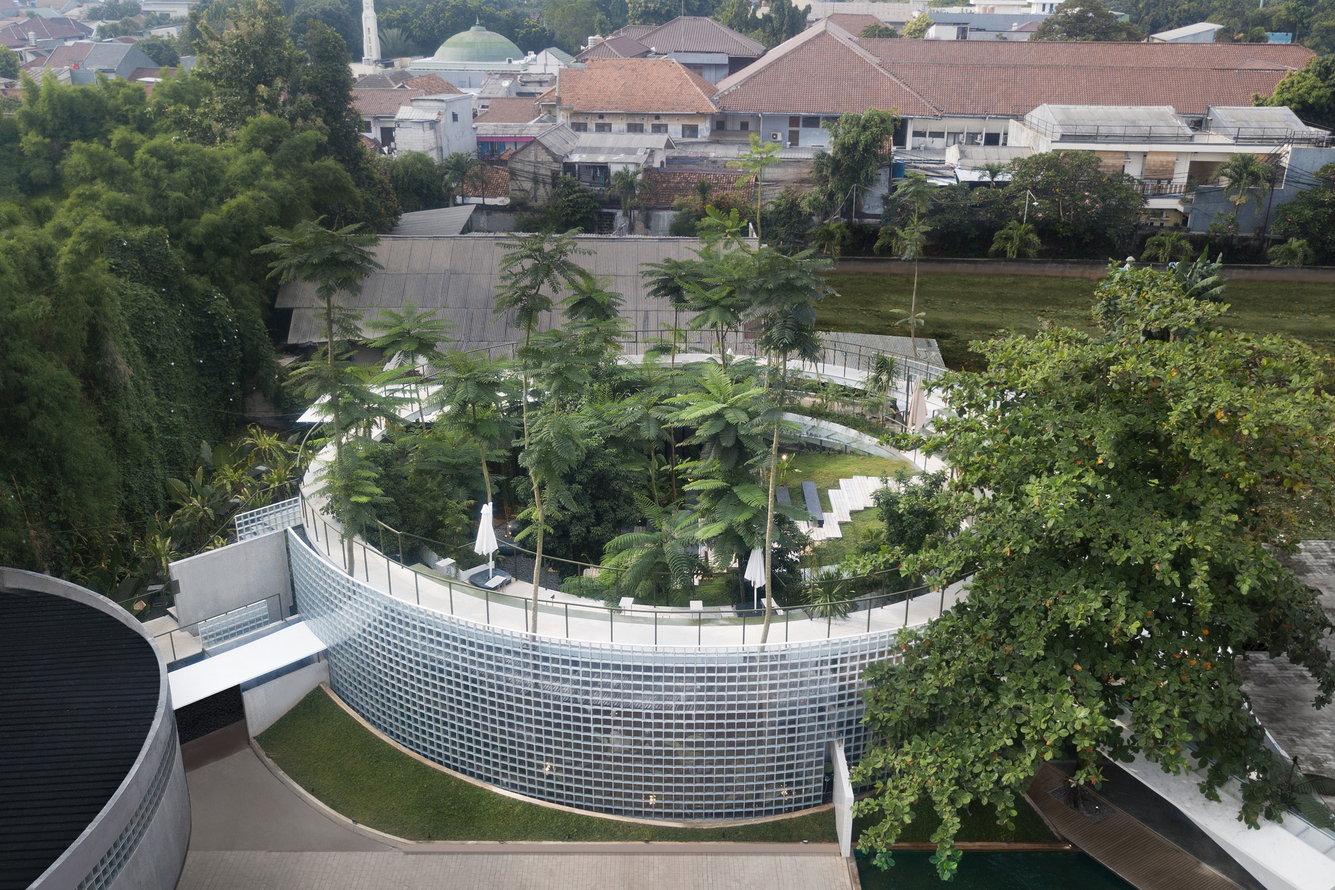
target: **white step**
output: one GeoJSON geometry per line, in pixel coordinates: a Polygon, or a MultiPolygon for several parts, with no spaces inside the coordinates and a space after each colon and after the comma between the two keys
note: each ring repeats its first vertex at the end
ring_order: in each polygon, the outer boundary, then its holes
{"type": "Polygon", "coordinates": [[[830,489],[827,494],[835,520],[840,523],[851,521],[851,511],[847,496],[841,489],[830,489]]]}

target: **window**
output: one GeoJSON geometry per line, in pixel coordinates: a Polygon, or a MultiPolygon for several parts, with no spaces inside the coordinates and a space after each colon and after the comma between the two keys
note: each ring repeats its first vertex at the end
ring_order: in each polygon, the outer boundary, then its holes
{"type": "Polygon", "coordinates": [[[924,139],[928,138],[927,131],[922,131],[914,130],[912,134],[914,139],[924,139]]]}
{"type": "Polygon", "coordinates": [[[1001,137],[1002,134],[998,133],[986,133],[983,137],[983,146],[995,146],[1000,145],[1001,137]]]}
{"type": "Polygon", "coordinates": [[[651,132],[654,134],[668,134],[668,127],[663,124],[651,124],[651,132]]]}
{"type": "Polygon", "coordinates": [[[452,122],[459,122],[458,112],[452,112],[451,114],[452,118],[452,122]]]}
{"type": "Polygon", "coordinates": [[[610,133],[612,130],[610,123],[602,122],[595,123],[595,132],[602,133],[610,133]]]}
{"type": "Polygon", "coordinates": [[[741,121],[739,125],[739,130],[745,132],[749,131],[749,122],[745,121],[741,121]]]}
{"type": "Polygon", "coordinates": [[[643,123],[628,123],[626,129],[626,133],[641,134],[645,132],[643,123]]]}
{"type": "Polygon", "coordinates": [[[698,125],[682,125],[682,138],[698,138],[699,132],[698,125]]]}
{"type": "Polygon", "coordinates": [[[822,118],[822,124],[825,126],[829,126],[834,124],[838,122],[839,118],[838,116],[826,116],[822,118]]]}
{"type": "Polygon", "coordinates": [[[726,124],[726,120],[716,120],[714,124],[714,129],[716,130],[723,131],[727,129],[726,124]]]}
{"type": "Polygon", "coordinates": [[[588,132],[588,126],[587,122],[572,122],[571,127],[572,131],[577,132],[588,132]]]}
{"type": "Polygon", "coordinates": [[[928,131],[928,138],[934,140],[941,140],[945,139],[945,131],[928,131]]]}
{"type": "Polygon", "coordinates": [[[815,116],[805,116],[801,118],[801,128],[820,128],[820,118],[815,116]]]}

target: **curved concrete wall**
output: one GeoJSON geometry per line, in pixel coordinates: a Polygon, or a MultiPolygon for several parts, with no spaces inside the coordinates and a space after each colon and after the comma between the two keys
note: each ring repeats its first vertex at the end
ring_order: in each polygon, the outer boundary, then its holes
{"type": "Polygon", "coordinates": [[[331,687],[370,723],[396,741],[438,763],[501,788],[557,804],[616,815],[681,821],[753,818],[798,810],[821,804],[828,741],[839,739],[853,762],[865,749],[861,674],[871,662],[894,658],[895,631],[763,647],[675,647],[600,643],[537,636],[476,623],[393,598],[344,574],[293,534],[290,547],[297,607],[326,645],[331,687]]]}
{"type": "Polygon", "coordinates": [[[165,666],[151,638],[137,621],[107,599],[78,586],[44,575],[8,568],[0,570],[0,588],[29,590],[70,599],[112,616],[141,636],[159,661],[159,693],[155,716],[136,761],[111,799],[71,846],[28,889],[37,890],[173,890],[183,869],[190,831],[190,805],[165,666]]]}

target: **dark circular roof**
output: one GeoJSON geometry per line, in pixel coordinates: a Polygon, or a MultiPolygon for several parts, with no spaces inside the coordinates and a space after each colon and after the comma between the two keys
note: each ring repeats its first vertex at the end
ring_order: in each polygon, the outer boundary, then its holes
{"type": "Polygon", "coordinates": [[[0,890],[24,890],[71,845],[108,802],[133,766],[153,725],[160,693],[159,662],[150,642],[115,617],[85,603],[46,593],[10,589],[0,592],[4,613],[0,626],[0,890]]]}

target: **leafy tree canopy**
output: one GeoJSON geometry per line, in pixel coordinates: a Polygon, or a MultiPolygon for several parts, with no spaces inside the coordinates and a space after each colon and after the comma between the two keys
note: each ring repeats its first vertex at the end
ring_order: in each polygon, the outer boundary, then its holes
{"type": "Polygon", "coordinates": [[[1313,253],[1316,262],[1328,263],[1335,259],[1335,164],[1327,164],[1317,171],[1315,187],[1301,193],[1278,208],[1271,228],[1274,233],[1286,238],[1300,238],[1306,240],[1313,253]]]}
{"type": "Polygon", "coordinates": [[[905,822],[929,808],[939,815],[938,870],[949,876],[960,856],[951,844],[964,809],[985,806],[1007,823],[1035,770],[1047,759],[1076,757],[1076,787],[1101,781],[1100,750],[1119,760],[1137,753],[1171,771],[1198,763],[1209,771],[1201,790],[1208,796],[1232,776],[1242,780],[1243,818],[1251,825],[1280,811],[1281,786],[1242,688],[1238,659],[1258,651],[1287,656],[1313,673],[1324,705],[1335,691],[1335,668],[1321,641],[1333,628],[1312,593],[1279,564],[1273,549],[1290,550],[1284,492],[1330,504],[1335,473],[1335,399],[1330,392],[1330,360],[1287,338],[1240,335],[1212,327],[1227,306],[1185,298],[1173,275],[1142,269],[1113,272],[1101,286],[1103,299],[1120,307],[1093,335],[1066,330],[977,344],[990,363],[983,374],[949,374],[942,382],[953,410],[926,442],[952,465],[954,476],[935,504],[942,525],[927,535],[919,552],[902,556],[903,571],[937,587],[968,578],[967,596],[926,629],[901,635],[902,662],[871,669],[867,719],[876,739],[855,771],[854,782],[875,783],[876,792],[857,809],[878,821],[860,840],[883,861],[905,822]]]}
{"type": "Polygon", "coordinates": [[[1067,41],[1094,41],[1109,42],[1113,41],[1140,42],[1146,35],[1136,26],[1121,20],[1098,0],[1064,0],[1049,17],[1042,21],[1031,39],[1036,40],[1067,41]]]}
{"type": "Polygon", "coordinates": [[[1287,106],[1300,118],[1309,125],[1326,128],[1335,128],[1335,56],[1312,58],[1303,70],[1290,72],[1279,82],[1272,97],[1254,96],[1255,105],[1274,106],[1287,106]]]}
{"type": "Polygon", "coordinates": [[[873,108],[863,114],[847,113],[830,125],[830,150],[817,152],[813,162],[812,175],[814,186],[811,199],[813,209],[820,215],[841,214],[845,207],[856,207],[854,189],[865,189],[873,182],[878,167],[889,162],[891,140],[899,117],[893,112],[873,108]]]}

